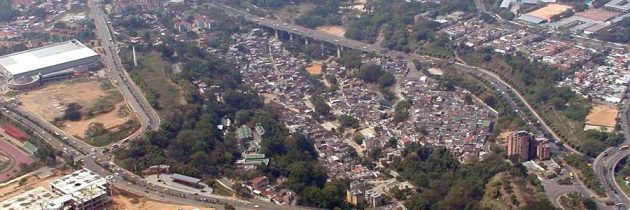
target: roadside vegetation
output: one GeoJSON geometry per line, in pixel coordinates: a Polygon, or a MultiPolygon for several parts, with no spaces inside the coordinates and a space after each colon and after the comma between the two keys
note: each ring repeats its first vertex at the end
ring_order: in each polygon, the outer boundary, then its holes
{"type": "MultiPolygon", "coordinates": [[[[487,185],[494,177],[501,174],[512,177],[519,182],[512,185],[530,185],[531,187],[539,185],[534,177],[528,177],[525,168],[518,163],[513,166],[506,162],[501,156],[491,155],[482,161],[474,161],[464,164],[454,159],[445,147],[426,147],[413,143],[404,149],[401,157],[395,157],[389,167],[399,172],[402,177],[410,181],[418,189],[397,195],[406,199],[405,205],[410,209],[454,209],[481,208],[484,204],[480,202],[484,196],[498,196],[496,185],[487,185]]],[[[527,202],[521,198],[522,203],[515,205],[522,209],[554,209],[549,201],[543,198],[538,194],[530,196],[531,202],[527,202]]],[[[517,198],[513,203],[519,202],[517,198]]]]}
{"type": "Polygon", "coordinates": [[[590,189],[594,191],[599,195],[604,196],[605,194],[604,190],[602,186],[592,168],[589,164],[585,156],[574,154],[569,154],[564,156],[564,160],[572,167],[579,170],[581,174],[576,174],[577,178],[578,178],[590,189]]]}
{"type": "Polygon", "coordinates": [[[583,197],[582,195],[578,193],[573,192],[568,194],[561,197],[560,199],[560,203],[564,209],[583,210],[594,210],[598,209],[596,202],[592,199],[583,197]]]}
{"type": "Polygon", "coordinates": [[[585,119],[589,112],[591,107],[591,102],[587,99],[580,97],[568,88],[559,88],[555,86],[556,82],[564,79],[565,75],[558,70],[549,66],[535,61],[531,62],[522,55],[500,55],[493,53],[487,49],[480,51],[473,51],[465,48],[459,51],[460,57],[470,65],[477,66],[491,71],[497,74],[524,96],[551,128],[555,132],[572,147],[590,156],[594,157],[610,146],[617,145],[622,142],[617,134],[610,134],[594,131],[583,131],[584,123],[585,119]]]}

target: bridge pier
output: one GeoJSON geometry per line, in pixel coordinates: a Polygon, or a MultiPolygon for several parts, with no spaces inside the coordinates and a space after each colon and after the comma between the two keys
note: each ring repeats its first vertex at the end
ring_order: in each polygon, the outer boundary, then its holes
{"type": "Polygon", "coordinates": [[[274,29],[275,39],[278,40],[279,40],[279,33],[277,29],[274,29]]]}
{"type": "Polygon", "coordinates": [[[309,38],[308,37],[304,37],[305,43],[305,45],[309,45],[309,38]]]}
{"type": "Polygon", "coordinates": [[[321,53],[323,57],[325,53],[325,51],[324,42],[320,42],[321,49],[321,53]]]}
{"type": "Polygon", "coordinates": [[[293,35],[294,34],[290,33],[289,34],[290,41],[294,40],[293,39],[293,35]]]}
{"type": "Polygon", "coordinates": [[[341,57],[342,47],[341,46],[337,46],[337,57],[340,58],[341,57]]]}

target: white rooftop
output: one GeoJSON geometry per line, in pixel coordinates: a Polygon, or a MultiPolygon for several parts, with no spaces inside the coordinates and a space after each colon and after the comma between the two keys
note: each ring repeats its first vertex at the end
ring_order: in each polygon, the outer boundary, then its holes
{"type": "Polygon", "coordinates": [[[15,75],[40,69],[90,57],[97,56],[97,53],[77,40],[71,40],[69,41],[55,44],[7,55],[0,57],[0,66],[13,75],[15,75]]]}
{"type": "Polygon", "coordinates": [[[98,187],[104,186],[107,182],[105,178],[86,169],[83,169],[62,177],[58,179],[51,182],[50,183],[51,186],[60,191],[64,194],[72,194],[85,188],[97,186],[98,187]]]}

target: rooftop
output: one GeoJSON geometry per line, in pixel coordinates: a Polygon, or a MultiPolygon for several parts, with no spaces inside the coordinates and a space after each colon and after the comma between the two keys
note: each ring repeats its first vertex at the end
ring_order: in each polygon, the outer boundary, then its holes
{"type": "Polygon", "coordinates": [[[58,43],[47,46],[32,49],[7,55],[0,57],[0,67],[3,68],[13,75],[15,75],[40,69],[90,57],[97,56],[97,53],[77,40],[71,40],[66,42],[58,43]]]}
{"type": "Polygon", "coordinates": [[[623,11],[627,11],[630,10],[630,2],[627,1],[629,0],[613,0],[604,5],[606,6],[605,7],[611,8],[623,11]]]}
{"type": "Polygon", "coordinates": [[[67,175],[55,180],[50,183],[51,187],[60,191],[64,194],[71,194],[75,192],[80,191],[85,188],[96,185],[101,186],[106,183],[106,179],[97,174],[93,173],[93,172],[86,169],[82,169],[71,174],[67,175]]]}
{"type": "Polygon", "coordinates": [[[193,183],[197,183],[201,181],[201,179],[196,178],[180,174],[175,173],[170,175],[172,179],[174,179],[188,182],[193,183]]]}
{"type": "Polygon", "coordinates": [[[34,210],[43,209],[42,207],[48,200],[53,198],[54,194],[42,187],[38,187],[33,189],[11,198],[0,202],[0,208],[10,210],[25,209],[29,209],[34,210]]]}

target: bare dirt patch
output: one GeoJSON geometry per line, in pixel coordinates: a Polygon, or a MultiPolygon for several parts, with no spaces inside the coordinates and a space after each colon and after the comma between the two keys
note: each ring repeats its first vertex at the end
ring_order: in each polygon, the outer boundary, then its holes
{"type": "Polygon", "coordinates": [[[111,205],[110,204],[111,209],[122,209],[145,210],[175,210],[179,209],[190,210],[194,209],[207,210],[214,210],[214,208],[205,208],[190,206],[173,204],[163,203],[155,201],[129,194],[128,193],[115,191],[111,205]]]}
{"type": "Polygon", "coordinates": [[[110,129],[131,120],[135,120],[135,116],[131,114],[120,116],[118,110],[122,107],[127,107],[121,94],[117,89],[109,86],[104,87],[102,81],[96,80],[70,80],[60,83],[56,83],[45,86],[39,89],[19,94],[17,98],[21,100],[24,108],[29,111],[38,115],[43,119],[47,121],[53,121],[58,117],[62,116],[67,105],[71,103],[78,103],[82,108],[82,112],[87,112],[87,110],[97,110],[95,107],[101,112],[89,117],[84,115],[81,121],[64,121],[60,128],[69,134],[81,138],[85,138],[85,133],[90,123],[95,122],[103,124],[106,129],[110,129]],[[111,110],[103,108],[105,103],[109,103],[111,110]]]}
{"type": "Polygon", "coordinates": [[[572,9],[572,7],[568,5],[558,4],[553,4],[553,3],[545,6],[541,8],[526,14],[533,16],[541,18],[550,21],[552,16],[559,14],[567,10],[568,9],[572,9]]]}
{"type": "Polygon", "coordinates": [[[83,107],[89,107],[94,102],[99,99],[107,96],[114,92],[118,93],[117,90],[109,90],[105,91],[101,89],[99,81],[93,80],[87,81],[69,81],[47,85],[42,88],[17,95],[16,97],[21,100],[25,109],[39,115],[46,121],[53,121],[55,117],[62,115],[66,105],[73,102],[77,103],[83,107]]]}
{"type": "Polygon", "coordinates": [[[322,73],[322,64],[314,62],[310,64],[306,67],[306,70],[309,74],[314,75],[321,75],[322,73]]]}
{"type": "Polygon", "coordinates": [[[343,37],[346,31],[346,30],[344,27],[340,26],[319,26],[321,27],[317,27],[316,30],[317,31],[340,37],[343,37]]]}
{"type": "Polygon", "coordinates": [[[619,110],[616,106],[608,105],[596,105],[592,107],[591,111],[587,117],[586,118],[586,124],[590,125],[608,127],[614,127],[616,123],[616,118],[618,114],[619,110]]]}
{"type": "MultiPolygon", "coordinates": [[[[85,139],[85,132],[90,124],[90,123],[95,122],[102,123],[107,130],[109,130],[130,120],[134,120],[135,117],[133,115],[129,115],[124,117],[118,116],[115,108],[115,110],[102,114],[97,115],[92,118],[79,121],[70,121],[64,122],[63,130],[69,134],[74,136],[78,136],[85,139]]],[[[124,102],[121,102],[117,104],[114,106],[116,107],[126,106],[124,102]]]]}

